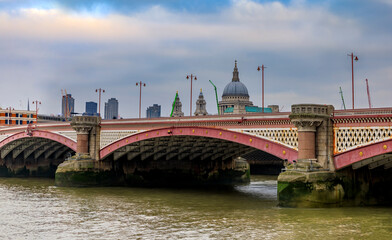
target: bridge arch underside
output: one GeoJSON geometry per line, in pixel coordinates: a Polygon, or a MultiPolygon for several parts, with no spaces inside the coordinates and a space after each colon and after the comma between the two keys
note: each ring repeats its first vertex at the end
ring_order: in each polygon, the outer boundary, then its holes
{"type": "MultiPolygon", "coordinates": [[[[134,180],[140,177],[149,180],[154,186],[158,185],[156,181],[160,181],[164,184],[181,181],[187,182],[192,181],[196,178],[202,179],[229,170],[235,169],[238,164],[236,158],[247,154],[264,153],[253,147],[226,140],[199,136],[186,136],[165,136],[146,139],[128,144],[115,150],[103,158],[102,162],[107,165],[111,165],[114,170],[119,174],[123,174],[128,179],[134,180]]],[[[272,155],[265,153],[262,157],[270,156],[272,160],[283,161],[272,155]]],[[[136,185],[133,181],[129,185],[136,185]]]]}
{"type": "Polygon", "coordinates": [[[354,199],[362,199],[363,204],[383,204],[392,205],[392,188],[390,187],[392,184],[392,139],[357,148],[335,156],[334,160],[338,175],[342,176],[343,185],[346,185],[346,189],[351,189],[348,197],[354,199]]]}
{"type": "Polygon", "coordinates": [[[0,148],[0,176],[26,176],[49,177],[54,177],[58,165],[64,161],[66,157],[75,154],[75,151],[69,147],[59,142],[50,139],[38,137],[26,137],[24,138],[19,138],[4,145],[0,148]]]}

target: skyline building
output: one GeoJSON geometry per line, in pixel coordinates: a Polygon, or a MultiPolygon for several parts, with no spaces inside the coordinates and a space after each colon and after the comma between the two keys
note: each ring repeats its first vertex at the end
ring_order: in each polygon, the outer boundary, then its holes
{"type": "Polygon", "coordinates": [[[83,115],[88,116],[98,116],[97,109],[97,103],[92,101],[88,101],[90,102],[86,102],[86,108],[84,113],[83,114],[83,115]]]}
{"type": "Polygon", "coordinates": [[[73,98],[71,94],[67,94],[67,95],[62,97],[62,116],[65,117],[66,117],[66,114],[69,117],[75,111],[74,108],[75,99],[73,98]],[[68,109],[67,107],[68,105],[68,109]]]}
{"type": "Polygon", "coordinates": [[[146,111],[146,117],[149,118],[157,118],[161,117],[161,105],[155,104],[152,105],[154,106],[149,106],[146,111]]]}
{"type": "Polygon", "coordinates": [[[118,100],[115,98],[110,98],[106,104],[105,102],[104,113],[104,119],[118,119],[118,100]]]}

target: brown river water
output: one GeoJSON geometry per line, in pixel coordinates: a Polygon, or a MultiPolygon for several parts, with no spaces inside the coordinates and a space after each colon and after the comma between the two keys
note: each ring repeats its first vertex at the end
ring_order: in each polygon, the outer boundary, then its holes
{"type": "Polygon", "coordinates": [[[0,239],[321,239],[392,239],[392,207],[318,208],[306,208],[298,209],[277,207],[277,184],[275,176],[253,176],[250,185],[237,186],[232,189],[177,189],[155,188],[63,188],[54,186],[54,179],[36,179],[0,178],[0,239]]]}

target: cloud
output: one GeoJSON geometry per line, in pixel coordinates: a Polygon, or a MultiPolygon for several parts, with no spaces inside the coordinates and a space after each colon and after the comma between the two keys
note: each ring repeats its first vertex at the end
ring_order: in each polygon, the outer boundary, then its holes
{"type": "MultiPolygon", "coordinates": [[[[120,103],[120,114],[125,117],[136,117],[138,113],[138,90],[134,83],[141,80],[148,83],[143,92],[143,110],[154,103],[161,103],[163,114],[168,115],[175,91],[179,89],[184,112],[189,113],[189,83],[185,78],[185,74],[196,73],[199,79],[194,85],[194,97],[201,87],[207,102],[207,110],[212,113],[216,112],[214,92],[207,80],[212,79],[222,94],[223,87],[231,80],[234,58],[239,61],[240,78],[247,86],[254,104],[260,104],[260,76],[256,69],[261,64],[267,65],[266,79],[267,103],[284,105],[287,111],[290,104],[303,102],[330,103],[340,106],[338,89],[341,85],[347,95],[350,91],[350,62],[346,54],[353,51],[361,57],[356,66],[356,76],[360,79],[370,75],[375,104],[386,106],[380,96],[386,96],[383,86],[390,86],[391,78],[390,70],[392,46],[390,45],[391,31],[380,32],[366,19],[334,13],[329,7],[297,0],[286,5],[278,1],[260,3],[248,0],[239,0],[223,6],[219,11],[197,11],[181,10],[181,6],[165,7],[152,1],[145,5],[141,5],[138,11],[124,13],[111,9],[124,7],[126,1],[119,1],[113,6],[103,1],[89,1],[78,5],[80,1],[72,1],[65,7],[42,8],[31,5],[27,7],[0,11],[0,70],[3,76],[4,87],[0,91],[2,107],[11,105],[23,98],[41,98],[43,103],[41,108],[44,113],[60,113],[60,89],[66,89],[75,96],[78,112],[84,111],[84,102],[97,99],[95,88],[106,88],[104,98],[117,97],[120,103]],[[92,8],[107,9],[104,15],[97,14],[92,8]],[[374,29],[371,36],[365,31],[370,28],[374,29]]],[[[359,106],[366,107],[362,84],[358,79],[358,96],[359,106]]]]}

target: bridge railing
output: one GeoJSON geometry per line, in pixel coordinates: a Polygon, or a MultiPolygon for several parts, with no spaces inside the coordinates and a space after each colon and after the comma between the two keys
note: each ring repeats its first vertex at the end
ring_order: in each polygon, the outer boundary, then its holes
{"type": "Polygon", "coordinates": [[[371,108],[348,110],[335,110],[334,112],[334,116],[343,116],[362,115],[377,115],[392,114],[392,108],[388,107],[390,108],[371,108]]]}

